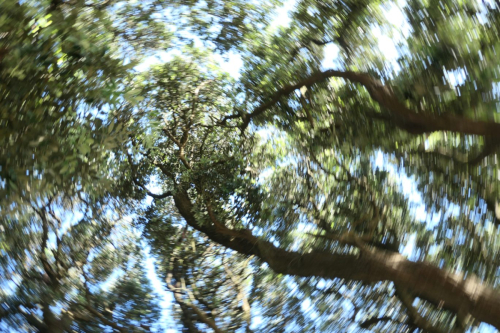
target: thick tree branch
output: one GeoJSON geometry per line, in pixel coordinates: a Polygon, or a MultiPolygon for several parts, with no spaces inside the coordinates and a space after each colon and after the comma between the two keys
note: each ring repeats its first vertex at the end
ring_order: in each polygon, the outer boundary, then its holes
{"type": "Polygon", "coordinates": [[[243,115],[236,115],[226,116],[223,121],[225,123],[228,119],[242,118],[241,130],[246,130],[252,119],[267,111],[277,103],[282,98],[290,94],[294,91],[304,86],[310,86],[324,81],[333,77],[342,78],[354,83],[360,84],[367,89],[372,99],[392,114],[391,119],[398,127],[411,133],[419,134],[428,133],[436,131],[448,131],[471,135],[480,135],[495,138],[500,138],[500,123],[480,121],[477,121],[458,116],[438,116],[430,114],[421,113],[417,113],[409,109],[401,102],[398,99],[390,89],[375,78],[367,74],[349,71],[327,70],[328,71],[319,72],[301,80],[298,83],[286,86],[277,91],[270,99],[254,109],[253,112],[243,115]]]}
{"type": "Polygon", "coordinates": [[[350,318],[351,321],[354,322],[357,315],[361,309],[356,303],[356,300],[352,297],[351,296],[341,292],[340,290],[340,286],[332,286],[326,289],[321,289],[316,286],[314,291],[325,294],[334,294],[338,296],[339,298],[343,298],[349,300],[353,308],[351,317],[350,318]]]}
{"type": "Polygon", "coordinates": [[[361,250],[360,254],[314,253],[302,253],[284,250],[275,246],[271,243],[253,236],[249,230],[231,230],[231,234],[222,232],[212,224],[197,220],[193,212],[193,206],[186,191],[180,191],[174,195],[174,202],[180,213],[189,225],[195,229],[206,234],[210,239],[224,246],[246,255],[254,255],[264,261],[277,273],[306,277],[312,276],[331,279],[340,278],[368,283],[383,281],[391,281],[409,291],[413,295],[437,304],[441,304],[445,308],[458,313],[465,306],[473,317],[480,321],[488,323],[500,329],[500,293],[472,276],[466,279],[462,276],[447,271],[423,262],[413,262],[408,260],[402,255],[373,248],[361,250]]]}

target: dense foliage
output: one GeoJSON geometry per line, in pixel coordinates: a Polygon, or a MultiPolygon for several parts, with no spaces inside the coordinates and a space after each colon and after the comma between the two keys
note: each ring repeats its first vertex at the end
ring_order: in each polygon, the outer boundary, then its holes
{"type": "Polygon", "coordinates": [[[146,253],[155,258],[156,273],[172,296],[171,315],[175,330],[185,332],[471,332],[500,330],[500,175],[496,160],[500,147],[499,84],[500,2],[475,0],[341,1],[297,0],[220,1],[168,0],[125,1],[117,0],[1,0],[0,9],[0,330],[27,332],[130,332],[163,331],[158,297],[146,273],[146,253]],[[219,60],[227,57],[243,61],[238,71],[219,60]]]}

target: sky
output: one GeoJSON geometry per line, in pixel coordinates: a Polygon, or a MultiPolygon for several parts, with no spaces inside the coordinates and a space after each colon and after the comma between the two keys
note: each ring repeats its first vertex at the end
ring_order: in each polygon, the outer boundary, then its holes
{"type": "Polygon", "coordinates": [[[173,299],[172,295],[167,289],[164,283],[160,279],[156,273],[155,260],[150,252],[151,248],[144,241],[141,245],[143,249],[145,258],[146,258],[144,266],[146,270],[148,278],[150,279],[153,288],[158,297],[159,305],[161,309],[161,319],[158,325],[166,329],[164,333],[175,333],[179,332],[174,328],[174,322],[172,318],[171,308],[173,299]]]}
{"type": "MultiPolygon", "coordinates": [[[[389,162],[387,157],[379,150],[375,155],[374,166],[387,171],[396,178],[403,194],[407,197],[412,212],[417,220],[424,222],[431,226],[438,222],[441,217],[429,213],[417,188],[416,178],[407,176],[401,169],[389,162]]],[[[155,260],[151,253],[151,248],[143,241],[142,246],[146,260],[144,264],[147,274],[158,297],[160,306],[162,310],[162,318],[159,324],[166,329],[165,333],[177,333],[172,318],[172,296],[158,276],[155,267],[155,260]]],[[[399,55],[397,45],[408,32],[410,28],[398,6],[391,6],[386,9],[386,14],[394,25],[400,30],[390,37],[380,29],[374,29],[374,33],[378,41],[379,48],[384,51],[387,61],[398,68],[396,60],[399,55]]],[[[240,78],[240,71],[244,63],[238,54],[229,52],[225,58],[217,54],[213,55],[223,69],[236,79],[240,78]]],[[[290,23],[289,13],[294,7],[297,0],[288,0],[278,13],[271,26],[274,27],[285,26],[290,23]]],[[[137,66],[135,70],[146,71],[151,65],[168,61],[172,55],[180,52],[174,50],[146,58],[144,62],[137,66]]],[[[335,67],[339,49],[334,44],[330,44],[325,47],[325,59],[321,65],[326,69],[335,67]]],[[[448,72],[448,79],[453,86],[461,83],[465,78],[466,73],[462,71],[448,72]]],[[[408,242],[402,253],[411,259],[414,247],[415,237],[410,237],[408,242]]],[[[119,274],[117,273],[100,287],[105,288],[110,287],[119,274]]],[[[302,303],[302,308],[305,313],[312,308],[307,299],[302,303]]],[[[256,325],[260,319],[257,315],[253,320],[256,325]]],[[[457,215],[456,208],[452,206],[452,213],[457,215]]]]}
{"type": "MultiPolygon", "coordinates": [[[[401,191],[408,200],[410,209],[416,220],[421,221],[431,227],[437,224],[441,218],[441,215],[433,214],[428,211],[421,194],[417,188],[417,181],[414,177],[410,177],[399,167],[389,162],[389,158],[379,151],[375,153],[374,166],[389,172],[396,180],[401,191]]],[[[399,55],[398,43],[404,43],[404,38],[410,33],[410,28],[401,9],[404,5],[405,1],[399,1],[399,6],[393,5],[386,7],[385,14],[396,28],[390,37],[387,31],[383,31],[379,28],[374,28],[373,33],[377,40],[378,46],[385,56],[388,64],[392,65],[397,72],[399,67],[396,61],[399,55]]],[[[155,271],[154,259],[151,255],[149,247],[144,242],[143,247],[146,258],[145,266],[148,276],[151,281],[155,291],[160,296],[163,317],[162,322],[167,328],[167,333],[177,333],[173,325],[171,314],[172,297],[158,277],[155,271]]],[[[229,52],[224,59],[221,55],[214,55],[215,59],[226,72],[236,79],[240,78],[240,70],[243,65],[241,57],[237,54],[229,52]]],[[[271,26],[275,28],[282,26],[287,26],[290,22],[290,13],[296,4],[297,0],[288,0],[278,12],[271,26]]],[[[322,64],[324,69],[335,68],[340,48],[333,44],[327,44],[325,48],[325,58],[322,64]]],[[[161,63],[168,60],[174,54],[179,54],[174,50],[148,58],[135,69],[142,71],[146,70],[153,64],[161,63]]],[[[416,257],[414,252],[416,236],[411,234],[401,253],[411,260],[416,257]]],[[[448,81],[454,86],[461,83],[465,78],[466,73],[458,71],[448,73],[448,81]]],[[[302,305],[302,311],[311,313],[312,306],[307,298],[302,305]]],[[[450,204],[449,214],[458,215],[458,206],[450,204]]],[[[257,324],[262,320],[254,309],[253,323],[257,324]]],[[[484,324],[481,331],[488,332],[493,331],[484,324]]]]}
{"type": "MultiPolygon", "coordinates": [[[[173,298],[170,292],[166,290],[165,286],[156,273],[155,266],[155,260],[150,252],[150,248],[146,243],[142,243],[143,249],[146,260],[144,266],[155,292],[160,298],[159,304],[162,310],[162,317],[161,322],[166,328],[166,333],[178,333],[174,326],[174,322],[172,319],[172,306],[173,298]]],[[[218,54],[214,54],[215,59],[223,70],[229,73],[233,78],[238,79],[240,76],[240,71],[243,65],[243,61],[239,55],[233,52],[230,52],[224,57],[218,54]]],[[[174,55],[180,54],[178,50],[173,50],[168,52],[164,52],[157,55],[148,57],[134,69],[140,71],[145,71],[153,65],[168,61],[174,55]]],[[[288,1],[278,12],[276,17],[272,24],[273,27],[286,26],[290,22],[289,13],[295,6],[296,0],[288,1]]],[[[252,319],[254,324],[259,324],[260,320],[258,315],[252,319]]]]}
{"type": "MultiPolygon", "coordinates": [[[[167,328],[167,333],[177,333],[172,319],[171,308],[173,299],[171,293],[166,290],[164,285],[156,273],[155,268],[155,259],[151,256],[149,246],[143,242],[144,253],[146,258],[145,266],[149,280],[150,279],[154,289],[160,299],[160,305],[162,309],[162,322],[167,328]]],[[[391,173],[396,174],[401,183],[404,194],[408,196],[410,203],[413,207],[416,217],[422,221],[426,219],[426,213],[422,198],[416,189],[416,181],[399,172],[385,161],[382,153],[377,154],[376,165],[385,168],[391,173]]],[[[394,62],[398,56],[398,51],[395,43],[400,40],[401,35],[396,34],[391,38],[386,35],[382,30],[378,29],[374,31],[375,35],[378,39],[378,46],[384,53],[389,62],[394,62]]],[[[240,70],[244,64],[241,58],[238,54],[230,52],[225,58],[217,54],[214,55],[215,59],[223,69],[236,79],[240,78],[240,70]]],[[[272,29],[281,26],[287,26],[290,22],[290,13],[294,8],[297,0],[290,0],[278,11],[274,20],[271,24],[272,29]]],[[[158,64],[169,60],[174,55],[179,54],[179,50],[174,50],[169,52],[165,52],[158,55],[146,58],[144,62],[137,66],[135,70],[144,71],[154,64],[158,64]]],[[[395,6],[387,7],[387,14],[391,19],[392,23],[401,28],[403,34],[407,32],[409,28],[400,9],[395,6]]],[[[325,69],[334,67],[339,51],[338,47],[333,44],[330,44],[325,47],[325,59],[322,64],[325,69]]],[[[410,245],[406,247],[403,253],[410,255],[413,250],[410,237],[410,245]]],[[[307,299],[302,306],[303,311],[307,312],[311,309],[307,299]]],[[[258,324],[261,321],[258,315],[253,318],[254,324],[258,324]]]]}

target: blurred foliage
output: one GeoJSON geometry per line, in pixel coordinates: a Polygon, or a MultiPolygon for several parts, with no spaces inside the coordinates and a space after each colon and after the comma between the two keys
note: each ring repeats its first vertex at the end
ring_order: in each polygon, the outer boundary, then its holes
{"type": "Polygon", "coordinates": [[[141,265],[141,250],[138,245],[138,235],[113,203],[108,201],[93,202],[99,209],[92,210],[85,204],[51,200],[43,203],[34,203],[22,213],[2,220],[3,233],[0,239],[2,246],[1,273],[4,278],[1,297],[0,317],[13,329],[24,332],[102,332],[105,326],[111,327],[121,332],[145,332],[158,321],[159,311],[152,294],[152,290],[141,265]],[[75,214],[68,214],[71,209],[75,214]]]}
{"type": "Polygon", "coordinates": [[[159,310],[144,272],[142,247],[148,243],[165,290],[171,292],[174,327],[183,332],[470,332],[486,330],[486,323],[500,329],[499,301],[500,217],[498,153],[500,149],[498,94],[500,4],[492,1],[465,0],[351,1],[181,1],[87,1],[79,0],[25,1],[3,0],[0,18],[0,265],[1,276],[0,314],[2,324],[22,332],[138,332],[158,329],[159,310]],[[243,65],[235,78],[217,63],[215,54],[241,57],[243,65]],[[282,5],[291,7],[288,24],[274,22],[282,5]],[[141,73],[136,66],[142,62],[151,65],[141,73]],[[139,242],[140,231],[146,243],[139,242]]]}

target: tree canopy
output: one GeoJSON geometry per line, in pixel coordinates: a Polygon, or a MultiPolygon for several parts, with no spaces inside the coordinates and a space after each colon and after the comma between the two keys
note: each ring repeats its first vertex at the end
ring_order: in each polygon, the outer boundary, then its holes
{"type": "Polygon", "coordinates": [[[172,295],[170,328],[177,332],[484,332],[500,330],[500,171],[496,164],[500,146],[499,80],[500,66],[500,2],[472,0],[354,0],[332,1],[308,0],[204,0],[101,0],[2,0],[0,9],[0,330],[24,332],[165,332],[157,287],[153,287],[144,262],[153,258],[162,289],[172,295]],[[241,68],[228,68],[227,56],[241,60],[241,68]]]}

